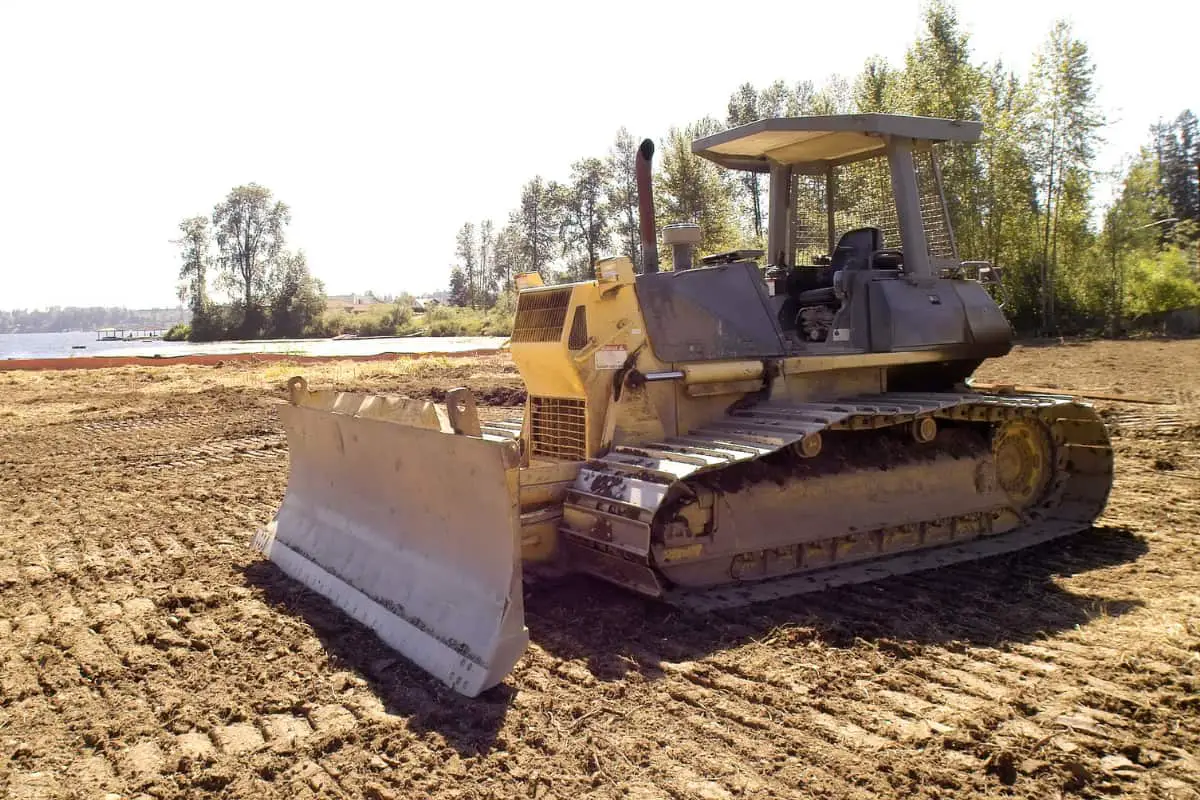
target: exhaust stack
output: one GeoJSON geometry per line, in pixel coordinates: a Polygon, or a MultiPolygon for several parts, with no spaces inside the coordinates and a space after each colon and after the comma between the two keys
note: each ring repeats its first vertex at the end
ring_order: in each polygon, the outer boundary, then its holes
{"type": "Polygon", "coordinates": [[[652,139],[645,139],[638,148],[636,160],[636,183],[638,195],[640,235],[642,248],[643,273],[658,273],[659,265],[654,204],[651,183],[651,160],[654,153],[654,145],[652,139]]]}

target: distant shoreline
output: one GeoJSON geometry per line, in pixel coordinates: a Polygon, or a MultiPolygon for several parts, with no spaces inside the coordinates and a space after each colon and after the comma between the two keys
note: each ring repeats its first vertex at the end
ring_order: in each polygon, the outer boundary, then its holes
{"type": "Polygon", "coordinates": [[[236,353],[194,354],[174,356],[112,356],[35,358],[27,359],[0,359],[0,371],[16,371],[98,369],[132,366],[165,366],[188,365],[218,366],[231,361],[264,363],[275,362],[288,362],[302,364],[342,360],[363,362],[431,357],[478,357],[506,352],[500,348],[453,351],[391,352],[368,354],[323,355],[301,355],[285,353],[236,353]]]}

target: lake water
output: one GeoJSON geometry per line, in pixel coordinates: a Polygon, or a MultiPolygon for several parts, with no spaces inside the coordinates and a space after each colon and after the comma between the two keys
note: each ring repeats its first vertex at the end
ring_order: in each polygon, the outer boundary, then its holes
{"type": "Polygon", "coordinates": [[[320,356],[359,356],[393,352],[402,353],[444,353],[498,349],[507,337],[405,337],[337,340],[329,339],[273,340],[201,343],[154,341],[97,341],[94,331],[48,333],[0,334],[0,360],[38,358],[84,358],[100,356],[176,356],[202,354],[273,353],[320,356]]]}

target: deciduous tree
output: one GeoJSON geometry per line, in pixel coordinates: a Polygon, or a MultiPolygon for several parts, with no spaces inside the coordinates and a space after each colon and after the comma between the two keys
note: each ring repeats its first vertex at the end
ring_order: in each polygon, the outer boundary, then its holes
{"type": "Polygon", "coordinates": [[[570,180],[562,192],[562,215],[564,255],[570,254],[571,275],[574,280],[585,280],[591,276],[595,263],[608,245],[609,233],[609,209],[604,189],[608,182],[605,162],[597,158],[584,158],[572,164],[570,180]]]}
{"type": "Polygon", "coordinates": [[[181,248],[182,265],[179,274],[180,283],[178,289],[179,301],[188,306],[192,314],[192,327],[194,334],[207,333],[210,310],[207,287],[208,272],[211,265],[211,237],[208,218],[202,216],[194,216],[181,221],[179,225],[181,237],[172,242],[181,248]]]}
{"type": "Polygon", "coordinates": [[[237,299],[242,315],[241,333],[246,337],[259,334],[262,324],[262,303],[271,269],[285,248],[285,228],[290,222],[290,211],[288,205],[274,199],[270,190],[257,184],[252,183],[234,188],[225,199],[214,207],[212,221],[217,245],[221,255],[220,265],[223,283],[237,299]]]}
{"type": "MultiPolygon", "coordinates": [[[[758,172],[744,171],[738,173],[738,178],[735,184],[743,202],[747,204],[753,237],[757,240],[762,240],[764,218],[762,198],[761,176],[758,172]]],[[[760,94],[751,83],[744,83],[731,95],[727,108],[726,121],[729,127],[735,127],[756,121],[763,118],[759,106],[760,94]]]]}
{"type": "Polygon", "coordinates": [[[662,142],[661,169],[655,182],[660,223],[691,222],[701,225],[702,238],[697,255],[725,251],[739,246],[736,216],[732,200],[732,188],[729,173],[692,153],[690,144],[694,139],[719,131],[722,127],[714,118],[708,117],[681,128],[671,127],[662,142]]]}
{"type": "Polygon", "coordinates": [[[268,295],[269,299],[271,334],[276,337],[293,338],[302,336],[312,324],[319,319],[325,308],[325,292],[323,284],[311,275],[303,250],[293,253],[286,253],[277,259],[270,278],[268,295]]]}
{"type": "Polygon", "coordinates": [[[545,275],[548,267],[554,257],[555,245],[560,231],[561,209],[561,189],[555,182],[543,180],[541,176],[536,176],[522,187],[519,208],[510,216],[510,223],[516,231],[521,252],[528,269],[545,275]]]}
{"type": "Polygon", "coordinates": [[[475,308],[478,304],[477,288],[478,284],[478,254],[475,227],[473,223],[467,222],[460,229],[456,238],[456,255],[465,280],[465,305],[475,308]]]}
{"type": "Polygon", "coordinates": [[[456,265],[451,268],[449,291],[449,303],[454,306],[465,307],[470,304],[470,298],[467,283],[466,276],[463,270],[460,266],[456,265]]]}
{"type": "Polygon", "coordinates": [[[1041,278],[1041,319],[1043,331],[1056,330],[1057,273],[1061,246],[1065,244],[1069,255],[1076,255],[1085,244],[1087,202],[1091,179],[1088,170],[1103,119],[1095,103],[1094,70],[1086,44],[1075,38],[1068,22],[1058,21],[1035,58],[1032,79],[1036,100],[1033,150],[1037,163],[1041,206],[1042,249],[1040,256],[1041,278]]]}
{"type": "Polygon", "coordinates": [[[611,224],[616,236],[620,253],[630,258],[637,271],[641,271],[641,254],[637,187],[636,182],[636,154],[638,144],[628,130],[623,127],[618,130],[615,140],[608,153],[605,174],[607,182],[605,190],[611,218],[611,224]]]}

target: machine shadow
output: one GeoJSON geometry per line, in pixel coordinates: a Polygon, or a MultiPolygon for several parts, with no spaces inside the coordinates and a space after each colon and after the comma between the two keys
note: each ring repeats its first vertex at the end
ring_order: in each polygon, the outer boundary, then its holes
{"type": "Polygon", "coordinates": [[[459,694],[403,658],[376,637],[372,631],[349,617],[325,598],[291,579],[269,560],[253,561],[242,570],[247,583],[261,590],[265,602],[307,622],[320,641],[333,668],[352,671],[365,680],[388,714],[403,717],[409,730],[415,732],[436,731],[462,756],[480,755],[492,750],[516,690],[510,684],[502,684],[473,699],[459,694]]]}
{"type": "Polygon", "coordinates": [[[786,626],[788,640],[849,649],[865,641],[904,657],[917,647],[955,642],[985,646],[1029,642],[1091,621],[1100,616],[1119,616],[1143,605],[1114,584],[1104,596],[1074,593],[1055,584],[1053,578],[1133,562],[1149,550],[1144,539],[1124,528],[1096,527],[1089,531],[1002,556],[735,609],[701,615],[637,597],[591,578],[563,579],[526,593],[526,617],[532,640],[558,658],[583,660],[596,679],[617,681],[636,670],[649,680],[661,675],[660,662],[690,661],[764,637],[786,626]]]}
{"type": "MultiPolygon", "coordinates": [[[[535,581],[525,589],[526,618],[532,641],[555,658],[583,661],[597,681],[620,681],[633,671],[651,680],[662,675],[661,662],[696,660],[788,627],[791,640],[848,649],[865,640],[905,658],[915,646],[956,642],[990,646],[1029,641],[1088,622],[1096,617],[1122,615],[1142,604],[1124,597],[1116,584],[1110,596],[1078,594],[1057,586],[1051,578],[1132,562],[1149,550],[1144,539],[1123,528],[1097,527],[1087,532],[1004,556],[706,615],[683,611],[584,576],[535,581]]],[[[395,653],[368,629],[347,616],[321,596],[288,577],[270,561],[261,560],[244,567],[246,582],[262,591],[264,601],[306,621],[321,642],[333,667],[352,671],[364,679],[387,713],[403,717],[410,731],[436,731],[462,756],[483,754],[495,748],[509,708],[520,689],[523,664],[519,662],[513,678],[473,699],[461,696],[395,653]]]]}

